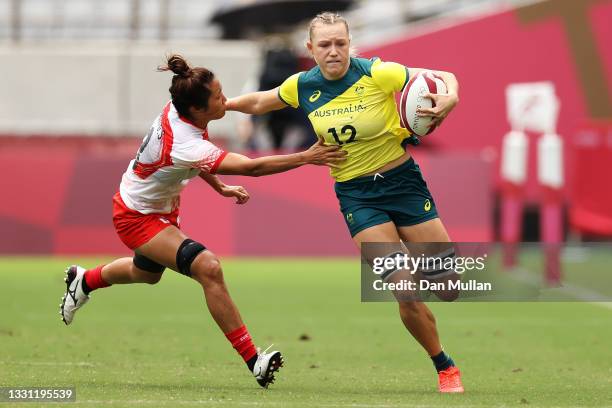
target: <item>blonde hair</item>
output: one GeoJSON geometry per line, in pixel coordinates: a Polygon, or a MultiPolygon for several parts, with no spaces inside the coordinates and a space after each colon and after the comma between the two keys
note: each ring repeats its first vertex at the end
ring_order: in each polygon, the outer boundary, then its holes
{"type": "Polygon", "coordinates": [[[316,25],[320,23],[321,24],[332,25],[340,22],[344,24],[350,39],[350,33],[348,24],[346,20],[341,16],[337,13],[331,12],[322,12],[314,17],[311,21],[308,29],[309,35],[309,39],[312,41],[313,32],[316,25]]]}

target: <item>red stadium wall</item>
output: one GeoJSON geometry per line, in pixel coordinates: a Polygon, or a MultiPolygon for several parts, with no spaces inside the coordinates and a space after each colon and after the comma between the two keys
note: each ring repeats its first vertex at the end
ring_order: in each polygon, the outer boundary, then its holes
{"type": "MultiPolygon", "coordinates": [[[[510,130],[506,114],[505,92],[506,86],[513,83],[551,81],[555,84],[557,95],[562,103],[557,130],[569,146],[583,123],[589,119],[612,119],[612,13],[612,0],[584,1],[547,0],[530,6],[496,13],[470,21],[455,22],[446,27],[429,27],[430,31],[402,38],[360,51],[366,57],[378,56],[385,60],[396,61],[412,67],[424,67],[455,72],[460,82],[461,102],[441,128],[425,141],[425,146],[445,151],[499,152],[503,135],[510,130]]],[[[535,140],[532,140],[530,151],[530,175],[535,176],[535,140]]],[[[572,155],[567,155],[567,171],[568,185],[572,182],[573,168],[572,155]]],[[[537,187],[530,176],[529,197],[537,196],[537,187]]],[[[598,180],[603,184],[610,173],[602,169],[598,180]]],[[[497,174],[498,163],[493,167],[497,174]]]]}
{"type": "MultiPolygon", "coordinates": [[[[546,81],[554,81],[561,104],[558,128],[560,135],[568,138],[586,118],[612,118],[612,48],[609,43],[612,38],[612,1],[576,1],[590,6],[576,8],[584,12],[585,26],[575,27],[580,18],[568,22],[552,10],[538,19],[527,19],[525,10],[521,9],[504,12],[429,33],[398,40],[361,51],[365,57],[376,56],[415,67],[426,67],[454,72],[460,81],[461,102],[449,118],[429,141],[437,147],[455,150],[479,150],[488,146],[499,148],[503,135],[510,129],[506,118],[505,87],[512,83],[546,81]],[[589,84],[585,84],[582,75],[600,69],[603,76],[597,84],[601,107],[589,106],[589,84]],[[592,39],[595,55],[585,55],[572,51],[572,32],[579,28],[587,31],[580,39],[592,39]]],[[[570,2],[548,0],[551,5],[570,2]]],[[[590,44],[580,44],[575,47],[586,47],[590,44]]]]}
{"type": "MultiPolygon", "coordinates": [[[[111,197],[117,190],[122,174],[138,146],[138,141],[89,140],[79,141],[43,139],[0,141],[0,173],[6,175],[0,183],[3,195],[0,201],[0,254],[117,254],[128,253],[114,233],[111,217],[111,197]]],[[[331,256],[356,254],[338,207],[327,168],[308,166],[283,174],[259,178],[223,177],[226,183],[245,185],[252,195],[251,201],[243,206],[236,205],[230,200],[220,197],[199,179],[194,179],[182,195],[181,214],[182,226],[187,233],[221,255],[274,256],[331,256]]],[[[473,155],[430,155],[417,153],[417,157],[436,200],[440,212],[454,239],[460,241],[486,241],[492,238],[490,164],[473,155]]]]}

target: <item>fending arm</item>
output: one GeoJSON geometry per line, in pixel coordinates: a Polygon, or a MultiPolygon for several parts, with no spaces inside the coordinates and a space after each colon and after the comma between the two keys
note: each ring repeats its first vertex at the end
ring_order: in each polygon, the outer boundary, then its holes
{"type": "Polygon", "coordinates": [[[289,106],[279,98],[278,91],[280,90],[277,88],[266,91],[255,92],[246,94],[233,98],[228,99],[226,103],[226,110],[237,111],[250,114],[260,115],[274,110],[278,110],[289,106]]]}
{"type": "Polygon", "coordinates": [[[311,146],[308,150],[292,154],[265,156],[253,159],[243,155],[235,153],[228,153],[217,168],[217,173],[222,174],[251,176],[255,177],[284,172],[308,164],[334,166],[345,160],[346,152],[340,149],[340,146],[336,145],[327,146],[323,144],[322,140],[320,140],[311,146]]]}

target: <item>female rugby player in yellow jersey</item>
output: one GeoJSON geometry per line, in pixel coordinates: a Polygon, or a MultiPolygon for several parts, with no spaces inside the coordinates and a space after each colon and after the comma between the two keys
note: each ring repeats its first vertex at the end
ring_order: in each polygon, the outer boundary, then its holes
{"type": "MultiPolygon", "coordinates": [[[[317,64],[312,70],[291,75],[279,88],[244,95],[228,100],[227,109],[252,114],[261,114],[290,106],[303,109],[307,114],[318,136],[328,144],[340,145],[347,153],[347,160],[331,170],[331,175],[336,179],[335,189],[345,221],[356,244],[375,242],[450,242],[449,236],[437,213],[433,199],[423,179],[419,168],[400,143],[411,135],[400,124],[394,93],[402,90],[411,75],[416,75],[421,69],[407,68],[397,63],[351,57],[349,28],[346,20],[334,13],[322,13],[311,20],[307,48],[317,64]]],[[[452,359],[442,350],[433,314],[423,302],[411,301],[399,301],[399,313],[405,326],[431,357],[439,374],[439,391],[444,392],[463,392],[460,374],[452,359]]],[[[454,74],[438,71],[447,86],[448,94],[429,95],[435,102],[435,108],[421,110],[420,115],[433,117],[436,125],[440,124],[458,102],[458,84],[454,74]]]]}

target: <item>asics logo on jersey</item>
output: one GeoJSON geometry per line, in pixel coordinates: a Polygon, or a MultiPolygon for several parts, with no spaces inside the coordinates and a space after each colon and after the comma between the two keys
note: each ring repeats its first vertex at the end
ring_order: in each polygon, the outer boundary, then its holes
{"type": "Polygon", "coordinates": [[[355,93],[359,96],[363,96],[363,95],[365,91],[365,87],[363,86],[356,86],[355,89],[355,93]]]}
{"type": "Polygon", "coordinates": [[[431,209],[431,203],[429,199],[428,198],[425,202],[424,206],[424,210],[426,211],[430,211],[431,209]]]}
{"type": "Polygon", "coordinates": [[[310,102],[314,102],[321,96],[321,92],[320,90],[316,90],[310,97],[309,100],[310,102]]]}
{"type": "Polygon", "coordinates": [[[159,220],[164,223],[166,224],[170,224],[170,220],[169,222],[166,218],[160,217],[159,216],[159,220]]]}

